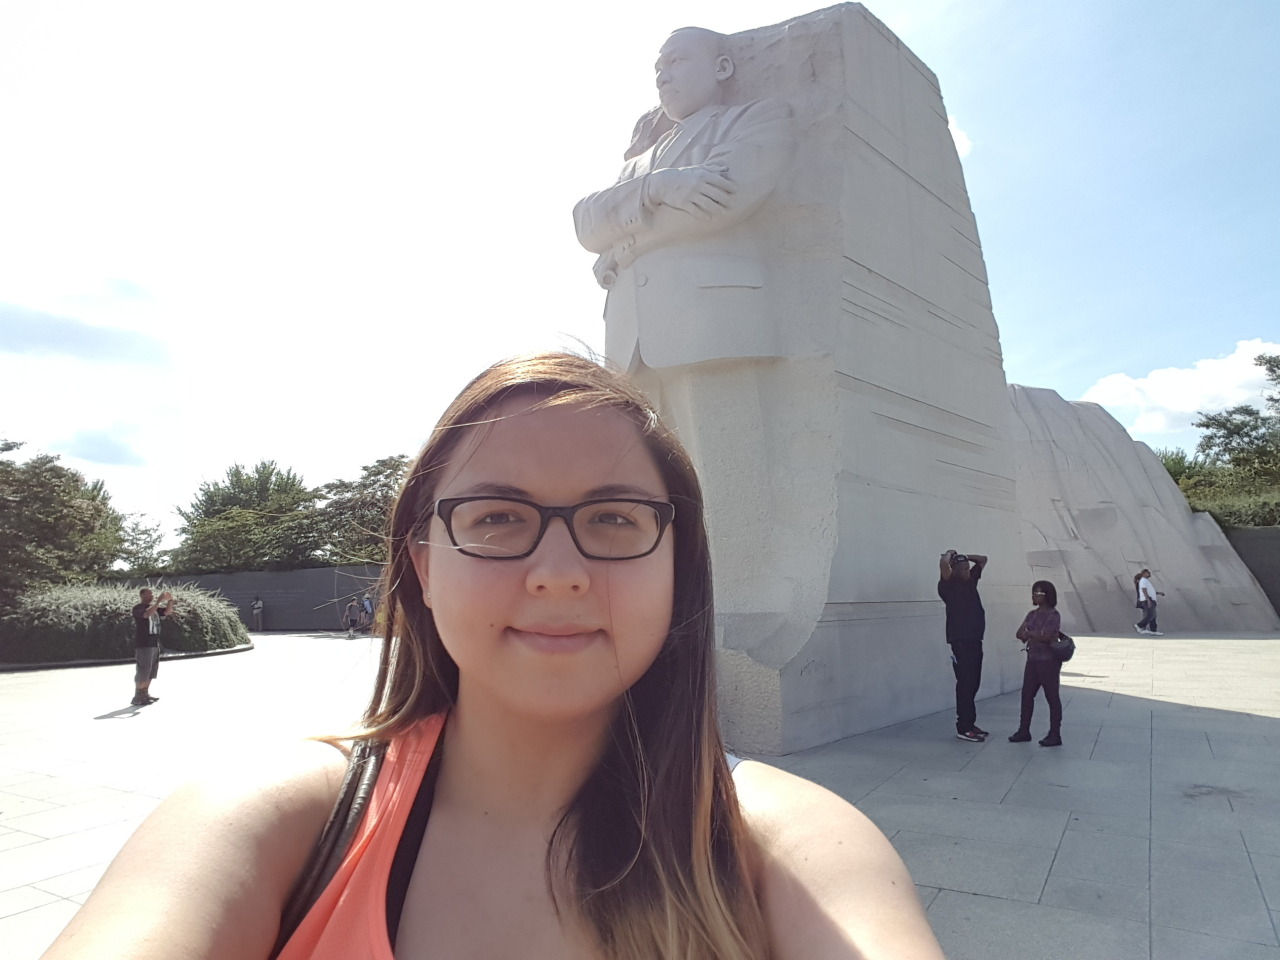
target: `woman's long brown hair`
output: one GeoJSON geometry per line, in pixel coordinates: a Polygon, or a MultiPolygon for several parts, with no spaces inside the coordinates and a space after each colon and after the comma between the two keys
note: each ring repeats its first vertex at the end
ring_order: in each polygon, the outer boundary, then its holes
{"type": "Polygon", "coordinates": [[[514,395],[548,405],[570,404],[616,409],[633,422],[659,470],[675,508],[674,595],[670,632],[653,665],[626,694],[595,766],[570,803],[554,833],[547,859],[548,884],[559,910],[569,903],[606,956],[618,960],[762,960],[768,953],[764,924],[748,865],[755,856],[741,816],[717,723],[711,574],[700,487],[689,456],[641,393],[625,377],[577,355],[554,353],[514,359],[494,365],[474,379],[447,409],[409,472],[389,522],[389,561],[382,584],[384,640],[373,699],[365,715],[365,737],[393,738],[421,718],[451,709],[458,692],[458,667],[443,646],[411,560],[410,545],[424,537],[440,476],[469,427],[487,420],[498,405],[514,395]]]}

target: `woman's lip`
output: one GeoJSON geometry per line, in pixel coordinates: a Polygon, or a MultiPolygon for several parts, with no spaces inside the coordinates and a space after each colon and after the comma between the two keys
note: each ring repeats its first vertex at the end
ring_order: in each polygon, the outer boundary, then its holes
{"type": "Polygon", "coordinates": [[[595,643],[601,634],[598,630],[579,632],[561,632],[559,628],[543,628],[556,630],[553,632],[545,632],[524,630],[509,628],[508,633],[513,639],[537,651],[547,653],[570,653],[579,651],[595,643]]]}

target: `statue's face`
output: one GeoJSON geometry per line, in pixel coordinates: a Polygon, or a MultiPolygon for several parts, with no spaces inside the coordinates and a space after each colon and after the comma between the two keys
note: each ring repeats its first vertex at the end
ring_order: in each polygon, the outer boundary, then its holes
{"type": "Polygon", "coordinates": [[[732,63],[727,56],[719,55],[715,42],[694,32],[676,32],[663,45],[655,65],[657,89],[664,112],[673,120],[679,122],[706,106],[718,100],[719,82],[732,74],[732,63]]]}

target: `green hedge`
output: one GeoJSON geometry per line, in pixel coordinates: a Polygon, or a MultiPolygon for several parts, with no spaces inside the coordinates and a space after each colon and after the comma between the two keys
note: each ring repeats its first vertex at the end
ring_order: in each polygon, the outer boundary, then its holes
{"type": "MultiPolygon", "coordinates": [[[[138,587],[99,585],[59,585],[20,597],[13,611],[0,618],[0,663],[37,663],[101,659],[107,661],[132,657],[134,628],[130,610],[139,600],[138,587]]],[[[178,602],[173,614],[161,619],[160,645],[169,650],[193,652],[232,648],[249,641],[248,634],[233,605],[220,596],[193,586],[182,585],[170,588],[178,602]]],[[[166,588],[162,581],[153,587],[157,595],[166,588]]]]}
{"type": "Polygon", "coordinates": [[[1188,493],[1188,500],[1193,510],[1209,512],[1222,527],[1252,527],[1280,525],[1280,487],[1261,492],[1237,494],[1214,491],[1188,493]]]}

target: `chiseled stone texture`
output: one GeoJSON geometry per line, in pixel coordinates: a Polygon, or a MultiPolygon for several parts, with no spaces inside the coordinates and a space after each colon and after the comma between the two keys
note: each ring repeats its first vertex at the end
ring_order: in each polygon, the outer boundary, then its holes
{"type": "Polygon", "coordinates": [[[1023,542],[1033,578],[1055,582],[1066,630],[1087,633],[1127,632],[1136,620],[1132,576],[1148,567],[1158,589],[1167,593],[1159,602],[1159,625],[1167,634],[1275,630],[1280,621],[1266,596],[1210,515],[1193,512],[1162,464],[1145,444],[1133,441],[1121,425],[1098,404],[1066,401],[1051,389],[1009,385],[1017,466],[1017,495],[1023,542]]]}
{"type": "MultiPolygon", "coordinates": [[[[822,517],[829,486],[835,509],[812,531],[801,521],[785,521],[781,533],[807,549],[715,552],[723,717],[730,742],[742,749],[776,756],[946,708],[955,694],[936,586],[938,555],[947,548],[990,556],[982,587],[989,627],[982,697],[1017,688],[1023,666],[1012,636],[1027,606],[1027,572],[1018,530],[1006,382],[977,231],[936,76],[861,4],[845,4],[727,38],[735,70],[723,93],[730,104],[777,97],[790,105],[796,143],[791,163],[767,201],[751,217],[768,252],[768,288],[783,364],[794,367],[781,423],[804,423],[786,446],[747,431],[741,403],[709,403],[688,412],[698,432],[715,434],[781,466],[798,516],[822,517]],[[771,611],[725,602],[740,568],[786,588],[794,598],[791,609],[771,611]],[[772,629],[796,611],[808,620],[797,627],[772,629]]],[[[749,469],[718,477],[712,463],[707,484],[714,537],[717,496],[747,503],[762,484],[749,469]]],[[[730,362],[767,369],[763,360],[691,364],[676,376],[697,379],[700,369],[730,362]]]]}

